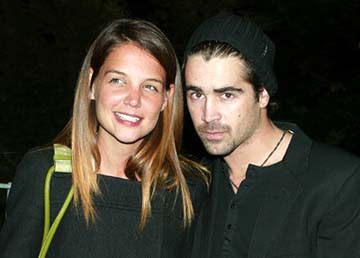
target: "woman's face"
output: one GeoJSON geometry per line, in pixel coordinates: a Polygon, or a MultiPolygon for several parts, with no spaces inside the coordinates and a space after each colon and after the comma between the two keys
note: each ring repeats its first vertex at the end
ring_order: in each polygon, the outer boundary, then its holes
{"type": "Polygon", "coordinates": [[[173,85],[168,92],[165,88],[166,72],[155,57],[145,50],[133,43],[128,43],[117,46],[113,49],[105,60],[92,86],[91,98],[95,100],[96,105],[96,114],[99,125],[98,137],[98,141],[112,146],[120,144],[138,147],[145,136],[152,132],[158,121],[160,112],[164,109],[167,104],[168,98],[172,95],[173,89],[173,85]]]}

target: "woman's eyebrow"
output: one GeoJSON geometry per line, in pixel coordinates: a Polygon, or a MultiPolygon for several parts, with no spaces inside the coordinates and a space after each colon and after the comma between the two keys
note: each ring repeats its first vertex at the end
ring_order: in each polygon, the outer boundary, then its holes
{"type": "MultiPolygon", "coordinates": [[[[110,74],[108,73],[113,73],[124,76],[127,76],[127,74],[123,72],[117,70],[111,69],[106,71],[105,70],[105,75],[110,74]]],[[[151,81],[156,82],[161,84],[165,84],[164,83],[161,79],[151,78],[147,78],[146,81],[151,81]]]]}
{"type": "Polygon", "coordinates": [[[111,69],[106,71],[105,71],[104,75],[105,73],[105,75],[111,73],[113,73],[126,76],[127,75],[123,72],[117,70],[111,69]]]}

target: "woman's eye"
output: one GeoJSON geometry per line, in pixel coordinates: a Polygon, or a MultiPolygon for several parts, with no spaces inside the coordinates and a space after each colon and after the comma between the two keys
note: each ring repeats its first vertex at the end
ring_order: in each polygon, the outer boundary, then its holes
{"type": "Polygon", "coordinates": [[[150,91],[157,92],[158,92],[158,90],[156,86],[152,85],[145,85],[144,88],[150,91]]]}
{"type": "Polygon", "coordinates": [[[111,84],[122,85],[126,83],[121,79],[117,78],[113,78],[109,81],[110,83],[111,84]]]}

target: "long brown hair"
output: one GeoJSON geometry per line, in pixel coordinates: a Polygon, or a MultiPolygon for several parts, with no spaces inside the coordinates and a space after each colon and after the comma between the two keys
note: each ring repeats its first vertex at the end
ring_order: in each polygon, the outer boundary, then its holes
{"type": "Polygon", "coordinates": [[[97,144],[96,134],[97,128],[97,121],[94,109],[94,103],[89,99],[92,84],[105,60],[114,47],[131,42],[135,43],[154,56],[166,71],[166,90],[169,90],[170,84],[175,84],[174,95],[168,101],[167,105],[160,115],[158,122],[152,133],[146,136],[136,152],[130,158],[124,171],[131,181],[141,177],[142,193],[142,207],[140,228],[144,227],[151,210],[151,197],[158,186],[165,189],[174,190],[181,195],[183,207],[183,220],[185,225],[189,225],[193,217],[194,212],[188,187],[181,168],[196,168],[200,173],[204,172],[203,167],[178,155],[182,137],[183,109],[183,96],[180,71],[175,52],[171,44],[164,34],[153,24],[144,20],[120,19],[114,21],[101,32],[92,44],[84,60],[78,79],[73,108],[72,118],[64,129],[54,141],[72,147],[72,156],[74,196],[75,206],[81,205],[86,221],[93,221],[95,217],[95,211],[92,198],[93,194],[100,194],[97,179],[97,172],[100,166],[101,158],[97,144]],[[90,69],[94,71],[90,80],[90,69]]]}

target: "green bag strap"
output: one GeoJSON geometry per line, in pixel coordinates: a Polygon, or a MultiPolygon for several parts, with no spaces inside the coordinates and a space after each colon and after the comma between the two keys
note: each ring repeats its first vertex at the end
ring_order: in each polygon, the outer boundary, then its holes
{"type": "Polygon", "coordinates": [[[44,225],[43,238],[40,251],[38,258],[45,258],[49,247],[57,229],[73,197],[73,187],[72,185],[63,204],[61,208],[50,228],[50,185],[52,176],[55,171],[57,172],[70,173],[72,172],[71,156],[71,149],[66,146],[59,144],[54,144],[54,164],[49,168],[45,179],[44,192],[44,225]]]}

